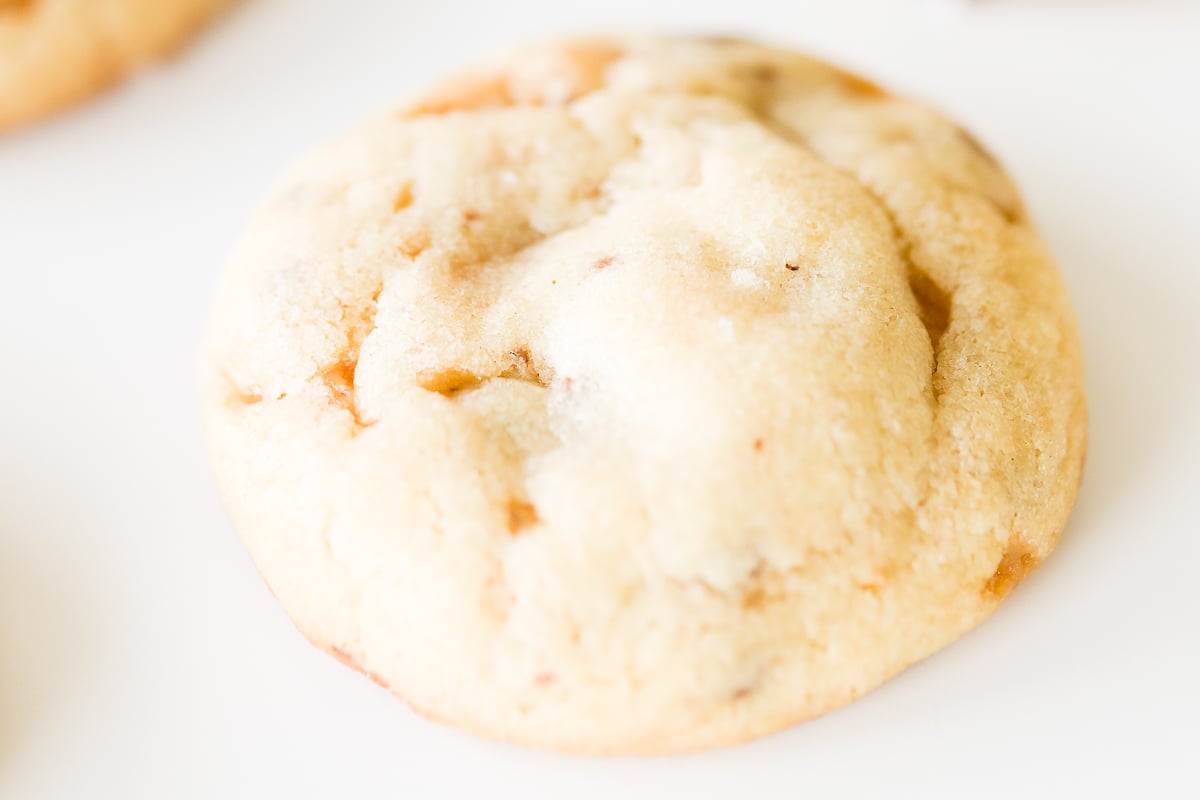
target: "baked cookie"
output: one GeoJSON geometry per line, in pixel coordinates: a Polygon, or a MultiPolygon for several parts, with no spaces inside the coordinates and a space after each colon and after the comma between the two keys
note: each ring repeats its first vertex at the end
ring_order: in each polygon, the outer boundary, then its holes
{"type": "Polygon", "coordinates": [[[0,0],[0,129],[27,122],[78,101],[146,61],[166,54],[218,9],[232,0],[0,0]]]}
{"type": "Polygon", "coordinates": [[[567,751],[647,753],[713,747],[765,735],[848,702],[977,625],[1052,548],[1075,498],[1084,455],[1085,413],[1080,347],[1064,284],[1005,173],[972,137],[939,115],[807,56],[734,40],[628,39],[570,41],[519,51],[463,74],[321,149],[285,176],[233,255],[219,291],[202,358],[203,409],[214,471],[235,524],[269,585],[304,635],[433,717],[488,736],[567,751]]]}

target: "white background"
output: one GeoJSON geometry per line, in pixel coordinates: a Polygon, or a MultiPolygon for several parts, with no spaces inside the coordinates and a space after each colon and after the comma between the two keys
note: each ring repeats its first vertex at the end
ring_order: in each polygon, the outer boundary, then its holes
{"type": "Polygon", "coordinates": [[[906,797],[1077,796],[1090,789],[1147,797],[1199,797],[1200,623],[1200,8],[1187,2],[803,2],[607,0],[603,2],[247,0],[172,61],[66,115],[0,139],[0,799],[61,798],[646,797],[791,796],[906,797]],[[1082,496],[1059,549],[984,627],[845,710],[748,746],[683,757],[603,760],[561,757],[476,740],[420,719],[384,692],[302,642],[259,580],[218,504],[199,439],[193,376],[196,344],[220,264],[270,179],[299,152],[483,49],[542,32],[653,27],[750,33],[810,49],[939,106],[968,125],[1011,167],[1072,288],[1088,356],[1092,440],[1082,496]]]}

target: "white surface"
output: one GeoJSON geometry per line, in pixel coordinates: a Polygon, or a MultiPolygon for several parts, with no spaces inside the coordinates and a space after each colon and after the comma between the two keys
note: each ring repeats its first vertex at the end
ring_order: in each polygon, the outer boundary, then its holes
{"type": "Polygon", "coordinates": [[[3,800],[31,798],[680,797],[754,796],[1037,797],[1124,787],[1146,797],[1200,796],[1195,758],[1200,700],[1200,456],[1200,221],[1200,14],[1195,4],[1112,3],[722,2],[619,0],[600,4],[250,0],[172,63],[68,115],[0,140],[0,791],[3,800]],[[602,760],[559,757],[475,740],[428,722],[300,640],[259,580],[218,504],[201,449],[194,401],[192,356],[221,261],[272,176],[304,149],[482,48],[538,32],[655,26],[757,33],[823,53],[960,117],[1012,168],[1072,287],[1088,354],[1092,417],[1090,455],[1081,500],[1059,550],[984,627],[855,704],[826,718],[747,746],[682,758],[602,760]]]}

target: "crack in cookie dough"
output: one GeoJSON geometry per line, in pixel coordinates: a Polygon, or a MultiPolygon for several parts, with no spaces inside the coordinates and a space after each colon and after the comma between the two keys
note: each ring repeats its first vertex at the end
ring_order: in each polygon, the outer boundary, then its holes
{"type": "Polygon", "coordinates": [[[524,347],[519,347],[508,352],[509,364],[501,371],[493,375],[483,375],[466,369],[454,367],[434,370],[428,370],[418,374],[416,383],[422,389],[448,397],[452,397],[479,388],[489,381],[496,379],[523,381],[547,389],[551,381],[542,375],[532,363],[528,349],[524,347]]]}
{"type": "Polygon", "coordinates": [[[639,38],[551,43],[489,61],[333,142],[292,169],[232,257],[205,342],[205,425],[215,472],[242,538],[282,604],[307,636],[436,716],[472,731],[550,748],[594,752],[680,751],[742,741],[821,714],[862,694],[980,622],[1053,547],[1075,496],[1083,454],[1085,415],[1078,339],[1063,285],[1001,168],[954,124],[869,82],[801,55],[736,41],[639,38]]]}
{"type": "Polygon", "coordinates": [[[935,372],[936,370],[936,355],[943,335],[949,325],[952,306],[952,296],[939,286],[924,272],[911,263],[907,255],[904,260],[909,264],[908,275],[909,284],[919,309],[920,319],[928,334],[931,347],[935,355],[935,372]]]}

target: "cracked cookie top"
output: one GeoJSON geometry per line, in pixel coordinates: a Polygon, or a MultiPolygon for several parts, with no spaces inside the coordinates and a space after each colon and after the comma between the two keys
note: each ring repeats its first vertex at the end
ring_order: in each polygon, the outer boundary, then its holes
{"type": "Polygon", "coordinates": [[[233,520],[267,581],[303,634],[433,716],[481,733],[551,748],[599,752],[691,749],[741,741],[808,718],[854,698],[977,624],[1053,546],[1076,494],[1083,459],[1085,418],[1080,349],[1064,286],[1006,174],[976,140],[941,116],[859,78],[799,54],[733,40],[636,38],[567,41],[519,50],[456,76],[322,148],[284,176],[232,257],[219,291],[202,358],[203,408],[215,473],[233,520]]]}

